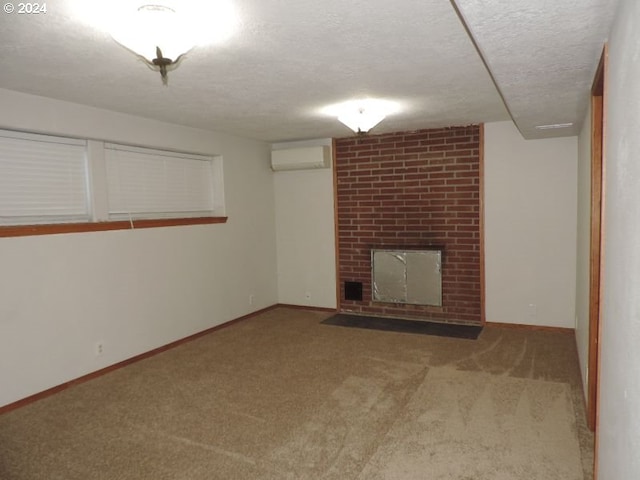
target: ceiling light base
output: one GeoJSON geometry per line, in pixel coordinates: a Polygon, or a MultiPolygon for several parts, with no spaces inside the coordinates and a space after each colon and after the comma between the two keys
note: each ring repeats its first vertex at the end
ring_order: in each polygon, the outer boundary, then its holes
{"type": "Polygon", "coordinates": [[[161,47],[156,46],[156,58],[155,58],[149,62],[145,59],[150,65],[154,69],[160,72],[163,84],[163,85],[168,86],[168,76],[167,78],[168,67],[177,66],[178,61],[184,56],[184,54],[179,56],[175,61],[164,57],[160,48],[161,47]]]}

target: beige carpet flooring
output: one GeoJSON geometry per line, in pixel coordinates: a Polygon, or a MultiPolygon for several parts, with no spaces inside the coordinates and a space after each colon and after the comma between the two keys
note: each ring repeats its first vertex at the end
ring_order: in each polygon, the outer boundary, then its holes
{"type": "Polygon", "coordinates": [[[593,439],[586,426],[574,337],[560,333],[486,327],[477,341],[320,325],[327,313],[277,308],[168,351],[0,416],[0,480],[134,480],[288,479],[383,480],[441,479],[464,480],[502,479],[591,480],[593,439]]]}

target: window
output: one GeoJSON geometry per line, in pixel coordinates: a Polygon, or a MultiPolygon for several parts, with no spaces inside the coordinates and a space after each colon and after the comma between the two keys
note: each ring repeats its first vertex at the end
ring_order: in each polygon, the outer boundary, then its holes
{"type": "Polygon", "coordinates": [[[108,213],[110,219],[175,218],[213,216],[217,212],[214,184],[213,158],[209,157],[184,154],[111,144],[105,144],[105,152],[108,194],[108,213]]]}
{"type": "Polygon", "coordinates": [[[85,140],[0,130],[0,237],[164,226],[219,223],[225,223],[224,190],[222,171],[222,158],[106,143],[98,140],[85,140]]]}
{"type": "Polygon", "coordinates": [[[50,136],[20,133],[0,130],[0,225],[16,225],[54,223],[86,222],[91,220],[86,149],[86,141],[50,136]]]}

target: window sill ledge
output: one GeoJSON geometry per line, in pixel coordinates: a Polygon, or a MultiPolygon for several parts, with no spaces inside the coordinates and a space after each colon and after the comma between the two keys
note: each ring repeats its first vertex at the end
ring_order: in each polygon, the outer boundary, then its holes
{"type": "Polygon", "coordinates": [[[228,217],[197,217],[193,218],[149,219],[126,221],[114,221],[82,223],[51,224],[35,225],[0,226],[0,237],[13,237],[58,234],[90,232],[131,229],[194,225],[226,223],[228,217]]]}

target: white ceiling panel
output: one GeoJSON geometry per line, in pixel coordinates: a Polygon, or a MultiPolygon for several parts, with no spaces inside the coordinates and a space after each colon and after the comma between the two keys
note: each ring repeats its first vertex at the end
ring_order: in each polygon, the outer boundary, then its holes
{"type": "Polygon", "coordinates": [[[589,94],[597,65],[617,7],[618,0],[537,0],[533,1],[509,0],[455,0],[457,5],[491,72],[517,126],[525,138],[537,138],[560,135],[577,135],[586,111],[589,94]],[[554,130],[539,130],[536,126],[573,123],[571,127],[554,130]]]}

